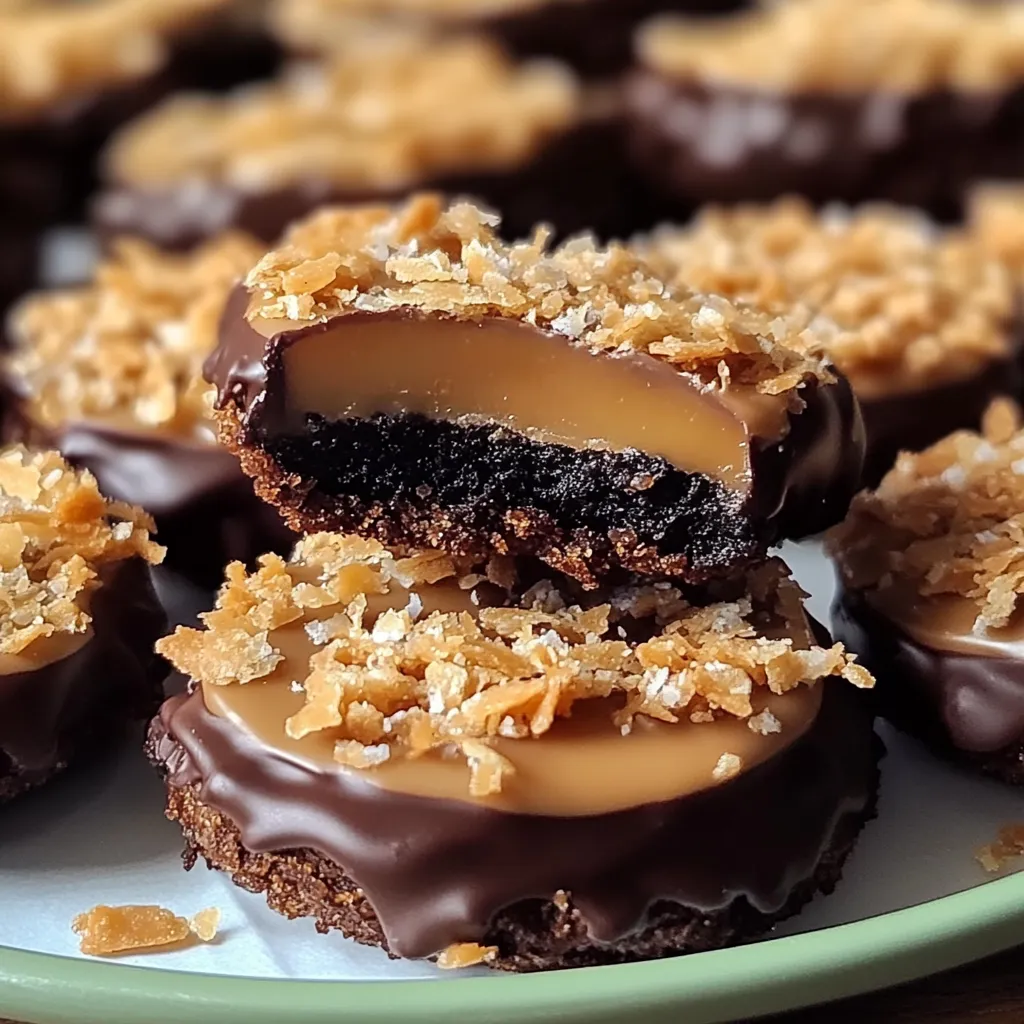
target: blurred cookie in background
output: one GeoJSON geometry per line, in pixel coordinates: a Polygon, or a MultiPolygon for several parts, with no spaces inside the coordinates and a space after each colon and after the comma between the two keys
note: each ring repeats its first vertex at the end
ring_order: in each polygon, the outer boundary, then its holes
{"type": "Polygon", "coordinates": [[[271,0],[270,19],[278,39],[293,52],[308,54],[357,49],[386,37],[442,38],[453,33],[473,32],[491,36],[517,56],[552,56],[564,60],[588,77],[614,75],[631,61],[631,32],[646,18],[668,10],[706,15],[720,14],[749,6],[749,0],[271,0]]]}
{"type": "Polygon", "coordinates": [[[706,201],[767,200],[795,192],[814,201],[885,199],[922,207],[945,219],[959,214],[967,186],[985,176],[1017,176],[1024,170],[1021,126],[1024,120],[1024,5],[1013,2],[970,3],[962,0],[789,0],[709,24],[678,18],[655,19],[637,34],[637,65],[628,90],[631,144],[638,165],[680,215],[706,201]]]}
{"type": "Polygon", "coordinates": [[[590,94],[566,65],[548,61],[516,63],[491,42],[465,37],[437,43],[404,41],[339,56],[322,65],[297,65],[271,83],[249,87],[224,97],[178,95],[118,133],[104,156],[105,188],[94,205],[94,222],[105,236],[131,232],[172,248],[185,248],[229,226],[244,229],[270,242],[292,221],[326,202],[390,201],[422,187],[481,199],[500,211],[512,236],[528,232],[537,221],[552,222],[560,234],[591,229],[603,235],[622,233],[649,219],[634,210],[644,199],[631,184],[619,141],[621,123],[604,93],[590,94]]]}
{"type": "Polygon", "coordinates": [[[811,334],[850,382],[858,398],[867,435],[866,482],[874,485],[892,465],[899,450],[920,450],[955,429],[977,427],[990,400],[997,395],[1016,395],[1020,388],[1021,325],[1017,282],[1007,267],[988,256],[975,233],[943,229],[915,210],[880,204],[851,209],[833,206],[818,214],[805,200],[785,199],[772,204],[706,208],[686,228],[663,227],[632,245],[669,281],[792,316],[801,306],[813,330],[811,334]]]}
{"type": "Polygon", "coordinates": [[[28,297],[11,312],[7,327],[8,348],[1,365],[7,394],[6,437],[58,448],[71,463],[91,470],[108,496],[143,506],[155,517],[161,542],[169,548],[167,565],[201,584],[215,585],[228,560],[248,561],[268,549],[288,550],[292,539],[273,511],[257,501],[235,458],[217,444],[210,406],[211,390],[201,378],[202,362],[215,344],[218,322],[230,289],[263,251],[256,241],[238,234],[217,238],[190,256],[169,255],[139,241],[122,240],[85,287],[46,292],[28,297]]]}

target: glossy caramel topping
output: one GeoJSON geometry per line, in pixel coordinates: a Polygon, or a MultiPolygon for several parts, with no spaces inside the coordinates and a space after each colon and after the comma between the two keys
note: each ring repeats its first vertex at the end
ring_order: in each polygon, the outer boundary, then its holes
{"type": "Polygon", "coordinates": [[[516,597],[514,574],[489,568],[503,588],[475,574],[459,577],[445,556],[423,551],[401,560],[371,542],[322,533],[301,540],[290,565],[268,556],[252,577],[233,566],[204,632],[181,628],[157,647],[202,686],[208,709],[231,718],[289,757],[368,772],[383,785],[417,793],[490,801],[551,813],[584,813],[664,799],[723,781],[768,757],[813,721],[817,699],[793,693],[831,674],[868,687],[872,680],[839,649],[815,647],[800,600],[781,563],[772,562],[749,578],[750,596],[693,607],[675,587],[655,586],[611,589],[606,603],[581,609],[546,581],[516,597]],[[568,771],[578,757],[592,768],[568,771]]]}
{"type": "MultiPolygon", "coordinates": [[[[788,429],[786,397],[763,395],[743,384],[715,391],[647,355],[595,355],[582,346],[523,323],[495,318],[475,321],[353,314],[337,318],[325,331],[309,333],[284,349],[283,360],[287,431],[300,431],[307,413],[317,413],[331,419],[366,418],[376,414],[420,414],[430,418],[501,425],[542,443],[618,451],[631,448],[666,459],[675,468],[714,477],[744,493],[751,483],[750,448],[751,438],[780,439],[788,429]]],[[[256,328],[279,327],[273,322],[254,322],[256,328]]]]}

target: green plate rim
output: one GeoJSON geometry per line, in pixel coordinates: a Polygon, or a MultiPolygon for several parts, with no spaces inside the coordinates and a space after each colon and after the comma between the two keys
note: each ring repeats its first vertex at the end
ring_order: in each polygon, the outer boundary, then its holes
{"type": "Polygon", "coordinates": [[[646,1022],[659,1013],[686,1013],[686,1024],[703,1024],[791,1009],[900,983],[980,958],[1019,944],[1024,934],[1024,872],[905,909],[828,928],[720,951],[645,963],[538,974],[487,976],[440,982],[432,980],[343,982],[248,978],[123,965],[0,947],[0,1013],[42,1024],[81,1024],[84,1007],[89,1018],[112,1024],[257,1024],[351,1022],[366,1024],[449,1022],[461,1014],[474,1021],[608,1021],[643,1013],[646,1022]]]}

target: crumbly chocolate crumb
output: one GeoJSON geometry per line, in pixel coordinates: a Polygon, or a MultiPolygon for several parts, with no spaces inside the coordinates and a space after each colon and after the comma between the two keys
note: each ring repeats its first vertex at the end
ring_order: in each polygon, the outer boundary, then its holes
{"type": "MultiPolygon", "coordinates": [[[[285,723],[293,739],[326,729],[337,730],[336,760],[364,770],[396,756],[418,756],[434,748],[457,749],[470,765],[470,791],[479,797],[497,793],[514,766],[489,744],[496,736],[519,739],[544,735],[557,717],[570,714],[575,701],[620,696],[623,701],[613,720],[626,732],[637,714],[675,724],[683,717],[706,723],[728,714],[746,720],[755,714],[754,691],[779,694],[833,675],[865,688],[874,680],[839,644],[827,649],[788,636],[770,640],[758,625],[766,612],[776,614],[801,601],[801,593],[780,561],[773,560],[753,573],[747,597],[694,607],[674,587],[661,587],[662,598],[652,600],[647,587],[611,591],[608,602],[588,608],[552,602],[547,587],[535,587],[515,606],[481,608],[477,614],[388,610],[364,625],[368,593],[386,593],[396,581],[406,588],[460,575],[442,554],[421,551],[400,559],[377,543],[336,534],[315,534],[300,540],[290,562],[265,555],[257,572],[247,575],[239,563],[231,566],[214,610],[202,616],[206,629],[181,628],[156,646],[181,672],[206,685],[242,684],[268,677],[284,659],[274,643],[274,630],[302,620],[320,635],[304,681],[305,705],[285,723]],[[621,639],[615,629],[616,614],[656,616],[647,639],[639,644],[621,639]]],[[[730,762],[722,766],[722,779],[741,767],[730,762]]]]}
{"type": "Polygon", "coordinates": [[[995,841],[980,848],[974,856],[986,872],[997,873],[1003,870],[1010,862],[1024,855],[1024,824],[1011,824],[1001,828],[995,841]]]}
{"type": "Polygon", "coordinates": [[[149,538],[153,523],[142,510],[122,502],[109,501],[100,494],[94,477],[88,472],[71,469],[56,452],[31,453],[19,445],[0,449],[0,590],[4,613],[0,618],[0,654],[17,654],[27,649],[34,641],[61,633],[80,634],[89,627],[88,596],[97,585],[97,568],[137,556],[155,564],[162,560],[165,551],[149,538]]]}
{"type": "Polygon", "coordinates": [[[202,362],[216,345],[218,322],[231,287],[256,262],[265,247],[245,235],[230,232],[187,255],[165,253],[140,240],[120,239],[111,257],[99,265],[91,286],[34,295],[19,306],[10,320],[11,351],[3,356],[3,372],[23,400],[30,420],[47,428],[81,420],[96,420],[212,441],[216,432],[211,420],[212,389],[202,380],[202,362]]]}
{"type": "Polygon", "coordinates": [[[996,360],[1005,360],[1013,353],[1014,278],[969,232],[942,231],[920,214],[896,207],[873,205],[851,210],[833,207],[819,213],[801,199],[786,199],[770,204],[705,209],[689,227],[661,229],[632,243],[639,253],[670,281],[781,313],[799,304],[815,313],[813,336],[851,381],[860,397],[875,397],[971,377],[996,360]]]}
{"type": "Polygon", "coordinates": [[[93,956],[110,956],[128,953],[137,953],[180,945],[193,936],[204,942],[210,942],[215,938],[220,917],[219,909],[211,908],[201,911],[190,920],[174,914],[171,910],[155,905],[140,905],[114,906],[97,905],[88,911],[75,917],[72,924],[73,931],[80,936],[80,952],[93,956]]]}
{"type": "Polygon", "coordinates": [[[813,377],[830,380],[803,315],[768,314],[714,294],[703,294],[683,286],[667,287],[654,269],[628,247],[615,244],[605,248],[586,235],[548,249],[548,231],[539,227],[531,239],[506,244],[496,233],[500,218],[465,201],[444,207],[438,195],[419,194],[398,208],[383,206],[348,207],[323,210],[293,227],[283,246],[265,255],[246,278],[250,293],[249,318],[319,321],[357,310],[374,312],[413,309],[470,319],[495,316],[528,322],[600,352],[644,352],[698,377],[709,389],[721,388],[723,380],[755,385],[763,393],[784,394],[813,377]]]}
{"type": "Polygon", "coordinates": [[[76,99],[89,92],[110,87],[151,74],[160,67],[166,56],[166,37],[209,12],[225,5],[225,0],[91,0],[87,3],[8,3],[0,11],[0,122],[8,117],[24,116],[72,95],[76,99]]]}
{"type": "Polygon", "coordinates": [[[349,53],[319,67],[299,66],[275,82],[246,88],[226,97],[184,95],[173,98],[123,131],[108,151],[108,170],[118,182],[144,185],[185,184],[190,180],[207,180],[254,193],[313,179],[355,192],[403,190],[444,173],[517,166],[532,157],[546,141],[575,124],[580,116],[580,90],[570,70],[550,62],[516,64],[494,45],[479,39],[454,39],[428,46],[408,45],[382,51],[374,48],[349,53]]]}
{"type": "Polygon", "coordinates": [[[973,600],[979,609],[975,628],[982,630],[1006,625],[1017,607],[1019,596],[1024,590],[1024,437],[1019,409],[1007,399],[999,399],[987,409],[981,432],[958,431],[920,453],[903,453],[875,491],[864,491],[856,497],[846,520],[831,532],[827,544],[849,587],[860,590],[908,583],[923,596],[950,594],[973,600]]]}
{"type": "Polygon", "coordinates": [[[1024,12],[1014,3],[967,3],[959,0],[791,0],[766,6],[728,20],[701,21],[671,16],[652,21],[639,32],[638,47],[643,63],[671,77],[718,83],[734,83],[790,91],[841,92],[883,90],[911,94],[946,87],[977,93],[1017,83],[1024,69],[1024,12]]]}

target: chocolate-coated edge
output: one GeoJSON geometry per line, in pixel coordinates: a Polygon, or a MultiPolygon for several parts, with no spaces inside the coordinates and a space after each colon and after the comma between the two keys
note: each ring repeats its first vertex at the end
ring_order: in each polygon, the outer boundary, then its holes
{"type": "Polygon", "coordinates": [[[841,585],[832,612],[835,637],[846,645],[876,677],[877,685],[872,695],[879,713],[904,731],[924,741],[936,753],[1014,785],[1024,785],[1024,661],[1012,658],[990,657],[935,649],[919,642],[870,605],[864,595],[841,585]]]}
{"type": "Polygon", "coordinates": [[[1015,354],[1010,358],[994,360],[979,372],[969,377],[918,391],[900,393],[876,399],[859,399],[867,437],[867,452],[864,466],[863,487],[875,487],[894,463],[899,452],[923,450],[956,430],[978,428],[990,400],[1001,395],[1019,397],[1024,386],[1021,370],[1019,341],[1014,339],[1015,354]]]}
{"type": "Polygon", "coordinates": [[[137,557],[100,569],[101,586],[92,595],[92,636],[75,653],[30,672],[0,675],[0,803],[40,785],[73,762],[100,751],[130,723],[147,719],[157,707],[162,697],[161,682],[167,667],[153,652],[154,643],[166,630],[166,617],[154,591],[148,566],[137,557]]]}
{"type": "Polygon", "coordinates": [[[271,905],[291,915],[309,913],[361,941],[384,945],[394,955],[424,957],[460,940],[499,945],[504,967],[533,968],[562,963],[614,962],[705,948],[758,934],[838,876],[838,863],[874,807],[879,749],[862,696],[841,682],[830,681],[816,720],[803,735],[768,761],[717,787],[681,798],[605,814],[569,818],[502,812],[466,802],[425,798],[385,790],[353,775],[297,763],[273,753],[240,727],[207,711],[200,691],[170,699],[152,724],[146,749],[170,787],[169,814],[182,820],[190,847],[252,889],[267,889],[268,855],[313,863],[332,889],[285,894],[277,880],[271,905]],[[574,926],[555,941],[542,934],[544,923],[569,917],[574,926]],[[327,902],[339,909],[334,915],[322,913],[327,902]]]}
{"type": "Polygon", "coordinates": [[[1024,163],[1018,140],[1024,116],[1024,89],[1014,88],[1002,93],[953,93],[946,91],[904,95],[892,92],[834,94],[804,92],[788,94],[755,87],[676,80],[649,68],[633,71],[626,89],[629,147],[636,166],[678,217],[685,217],[704,202],[766,201],[791,192],[817,202],[880,199],[924,208],[946,220],[959,215],[967,188],[976,180],[994,176],[1020,176],[1024,163]]]}
{"type": "Polygon", "coordinates": [[[290,223],[327,204],[393,203],[416,191],[437,191],[453,197],[470,196],[502,212],[501,232],[510,239],[529,236],[538,222],[552,223],[561,236],[589,230],[604,238],[627,236],[654,224],[659,214],[634,174],[621,145],[622,126],[617,114],[603,118],[586,120],[548,140],[525,164],[502,169],[448,174],[411,183],[406,189],[342,191],[327,180],[311,178],[257,193],[220,183],[189,180],[175,186],[151,187],[110,180],[92,203],[91,222],[105,244],[122,233],[145,238],[164,249],[187,250],[229,228],[245,231],[271,244],[278,239],[290,223]]]}
{"type": "Polygon", "coordinates": [[[217,387],[221,441],[237,454],[261,497],[278,507],[295,530],[336,529],[373,534],[384,543],[441,546],[461,556],[483,557],[492,552],[534,556],[589,584],[619,568],[647,574],[670,573],[697,583],[755,562],[778,538],[814,534],[842,517],[858,485],[865,442],[860,412],[848,383],[838,374],[834,383],[807,382],[798,392],[804,410],[790,416],[790,432],[779,442],[752,441],[753,484],[747,499],[709,477],[677,470],[663,459],[637,452],[584,451],[531,441],[513,432],[441,422],[411,416],[383,417],[337,424],[311,417],[307,435],[328,457],[353,459],[351,479],[363,492],[335,495],[316,488],[303,472],[301,445],[275,436],[275,424],[283,418],[283,352],[297,341],[338,325],[330,321],[264,338],[244,318],[248,294],[239,286],[229,298],[221,324],[220,342],[203,367],[206,378],[217,387]],[[523,492],[514,507],[495,508],[485,494],[523,492]],[[653,484],[637,490],[631,481],[649,478],[653,484]],[[448,492],[442,491],[442,474],[452,482],[448,492]],[[400,464],[387,456],[402,450],[400,464]]]}

